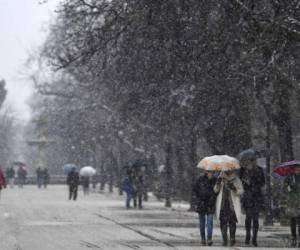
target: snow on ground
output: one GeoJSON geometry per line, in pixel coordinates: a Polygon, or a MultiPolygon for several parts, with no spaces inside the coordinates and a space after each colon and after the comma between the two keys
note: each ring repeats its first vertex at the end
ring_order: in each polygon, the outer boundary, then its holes
{"type": "MultiPolygon", "coordinates": [[[[188,250],[199,249],[200,243],[197,217],[195,213],[187,212],[188,204],[182,203],[175,203],[172,209],[164,208],[162,203],[152,200],[144,204],[144,210],[132,209],[128,210],[124,208],[124,197],[120,197],[116,194],[105,193],[93,193],[89,196],[84,197],[80,191],[78,201],[71,201],[67,200],[67,186],[50,186],[45,190],[39,190],[34,186],[25,186],[25,189],[4,189],[0,203],[0,224],[1,250],[53,250],[116,249],[137,249],[158,250],[173,249],[188,250]]],[[[282,249],[288,245],[289,229],[282,227],[262,228],[259,234],[260,249],[282,249]]],[[[221,247],[221,235],[217,223],[214,232],[214,247],[201,247],[201,249],[243,249],[243,242],[245,233],[243,227],[238,227],[237,234],[237,245],[233,248],[227,248],[221,247]]],[[[251,250],[251,246],[246,249],[251,250]]]]}

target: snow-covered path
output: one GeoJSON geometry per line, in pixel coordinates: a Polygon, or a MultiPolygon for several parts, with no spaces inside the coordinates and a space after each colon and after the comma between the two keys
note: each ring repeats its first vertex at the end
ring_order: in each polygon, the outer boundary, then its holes
{"type": "MultiPolygon", "coordinates": [[[[85,198],[80,191],[78,201],[67,201],[67,188],[63,186],[51,186],[45,190],[39,190],[34,186],[25,186],[25,189],[7,189],[3,191],[0,203],[0,250],[68,250],[101,249],[144,249],[151,250],[178,249],[182,250],[193,249],[199,249],[200,244],[197,226],[197,218],[195,214],[187,212],[183,204],[176,206],[176,211],[164,208],[161,203],[153,201],[146,203],[144,210],[126,210],[124,206],[123,197],[119,197],[114,194],[102,193],[93,193],[85,198]]],[[[284,247],[283,239],[288,232],[286,228],[275,229],[271,231],[265,230],[260,233],[261,237],[259,241],[261,246],[284,247]]],[[[219,229],[216,224],[215,231],[215,242],[214,247],[201,247],[201,249],[220,249],[221,242],[219,229]]],[[[242,249],[244,230],[240,228],[237,233],[239,244],[233,249],[242,249]]]]}

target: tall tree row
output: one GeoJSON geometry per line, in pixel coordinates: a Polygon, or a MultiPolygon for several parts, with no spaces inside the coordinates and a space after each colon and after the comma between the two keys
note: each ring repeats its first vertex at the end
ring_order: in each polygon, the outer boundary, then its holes
{"type": "Polygon", "coordinates": [[[44,95],[43,106],[49,114],[51,133],[61,138],[69,158],[83,144],[87,143],[80,152],[90,159],[93,152],[101,156],[99,160],[107,162],[108,175],[114,176],[116,183],[120,175],[121,168],[129,159],[152,156],[165,165],[166,180],[171,183],[165,188],[167,196],[175,193],[171,186],[180,187],[193,182],[196,162],[206,154],[224,154],[235,155],[241,151],[253,146],[255,133],[266,137],[265,124],[269,120],[277,129],[273,135],[278,138],[281,161],[293,159],[293,133],[298,134],[292,128],[292,109],[299,109],[299,103],[291,103],[291,99],[299,90],[299,62],[298,57],[300,28],[299,23],[299,5],[296,0],[287,2],[266,0],[260,2],[233,0],[220,1],[176,0],[153,1],[145,0],[125,0],[99,1],[65,0],[59,5],[57,19],[40,54],[41,67],[50,67],[55,73],[45,81],[40,77],[36,78],[37,89],[44,95]]]}

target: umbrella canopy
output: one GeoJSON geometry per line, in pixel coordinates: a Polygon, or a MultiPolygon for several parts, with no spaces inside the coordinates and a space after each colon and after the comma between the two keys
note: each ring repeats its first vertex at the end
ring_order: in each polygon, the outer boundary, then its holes
{"type": "Polygon", "coordinates": [[[228,156],[229,155],[215,155],[207,157],[206,157],[201,160],[198,164],[197,167],[204,170],[211,171],[231,171],[239,169],[240,167],[239,161],[236,158],[228,156]]]}
{"type": "Polygon", "coordinates": [[[290,175],[294,173],[295,166],[296,167],[300,167],[300,161],[293,160],[293,161],[284,162],[279,165],[273,169],[273,176],[278,177],[285,177],[290,175]]]}
{"type": "Polygon", "coordinates": [[[66,174],[70,173],[73,169],[77,170],[77,166],[76,165],[72,163],[67,163],[69,164],[65,164],[63,167],[63,170],[65,174],[66,174]]]}
{"type": "Polygon", "coordinates": [[[12,165],[24,167],[23,166],[25,167],[27,165],[25,163],[18,161],[14,161],[16,162],[12,162],[12,165]]]}
{"type": "Polygon", "coordinates": [[[92,167],[90,166],[86,166],[82,168],[81,167],[79,174],[82,176],[86,177],[90,177],[96,174],[96,170],[92,167]]]}
{"type": "Polygon", "coordinates": [[[147,167],[147,163],[146,160],[142,159],[137,159],[137,160],[133,162],[132,167],[133,168],[139,169],[139,168],[143,167],[147,167]]]}
{"type": "Polygon", "coordinates": [[[243,151],[238,154],[238,158],[240,161],[247,160],[256,160],[258,156],[258,152],[252,148],[250,148],[248,149],[243,151]]]}

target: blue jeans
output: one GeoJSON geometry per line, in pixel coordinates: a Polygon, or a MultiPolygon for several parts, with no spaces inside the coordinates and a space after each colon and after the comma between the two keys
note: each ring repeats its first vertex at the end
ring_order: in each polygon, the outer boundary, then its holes
{"type": "Polygon", "coordinates": [[[204,240],[206,240],[205,233],[205,229],[207,223],[207,240],[212,240],[213,226],[213,214],[199,214],[199,223],[201,239],[204,240]]]}

